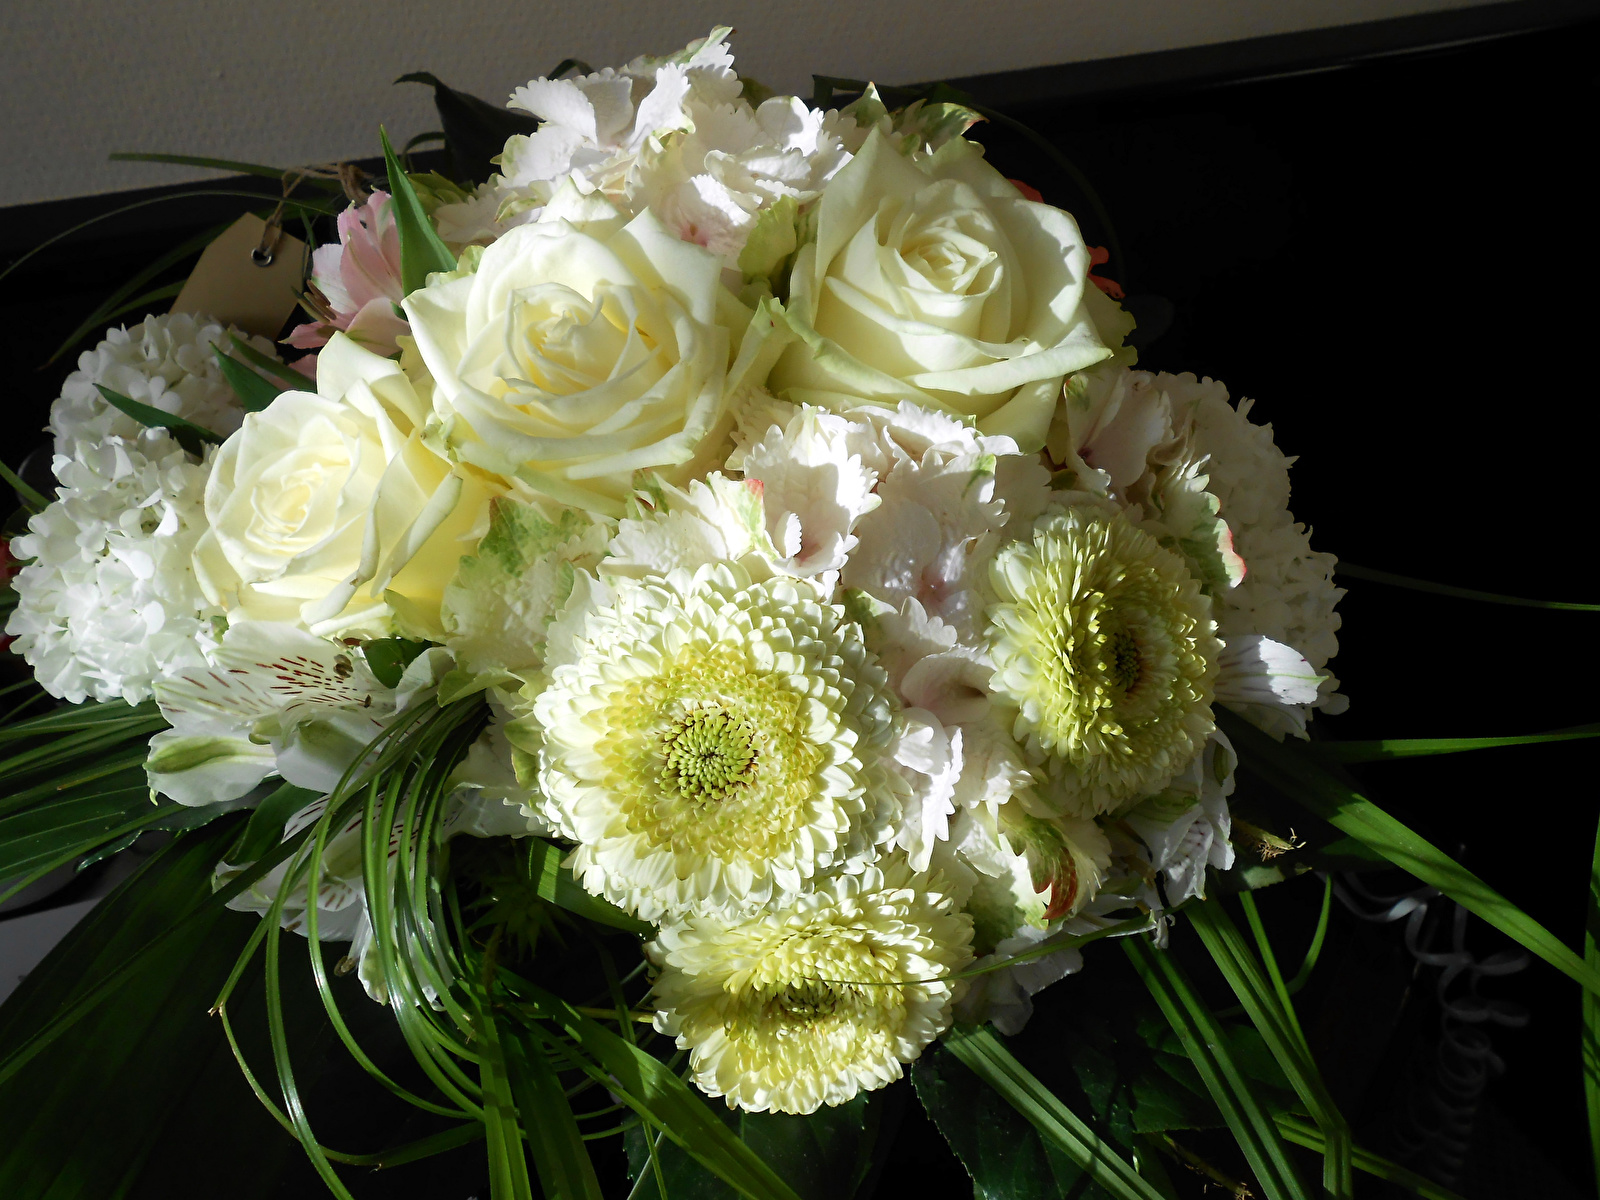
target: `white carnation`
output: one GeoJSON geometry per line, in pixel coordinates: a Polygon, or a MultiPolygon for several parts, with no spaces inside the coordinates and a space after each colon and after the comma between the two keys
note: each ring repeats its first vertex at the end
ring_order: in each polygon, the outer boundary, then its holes
{"type": "MultiPolygon", "coordinates": [[[[48,429],[54,435],[57,454],[71,454],[71,440],[99,441],[109,436],[134,439],[144,427],[110,405],[96,388],[97,383],[139,402],[183,418],[225,437],[242,423],[244,412],[218,365],[212,346],[230,347],[229,334],[235,332],[210,319],[186,314],[152,315],[130,328],[112,328],[95,348],[82,354],[52,408],[48,429]]],[[[250,338],[249,345],[270,355],[272,344],[261,338],[250,338]]]]}
{"type": "Polygon", "coordinates": [[[6,628],[49,694],[80,704],[87,697],[136,703],[150,696],[152,679],[167,671],[205,663],[203,647],[211,643],[211,609],[201,592],[190,564],[193,547],[204,527],[203,494],[210,461],[196,463],[163,431],[149,430],[130,438],[107,436],[102,442],[76,442],[71,456],[57,454],[52,465],[60,485],[57,499],[29,521],[29,533],[11,542],[18,559],[31,559],[14,580],[19,603],[6,628]]]}

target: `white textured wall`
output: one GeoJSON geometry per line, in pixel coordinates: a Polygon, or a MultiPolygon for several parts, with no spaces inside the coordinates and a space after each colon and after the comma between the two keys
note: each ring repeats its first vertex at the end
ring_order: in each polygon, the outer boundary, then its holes
{"type": "Polygon", "coordinates": [[[570,0],[566,3],[493,0],[0,0],[0,206],[198,178],[175,168],[106,162],[114,150],[162,150],[288,165],[373,155],[380,120],[398,141],[434,126],[429,89],[389,82],[406,71],[427,69],[454,86],[502,102],[513,87],[571,55],[598,65],[617,64],[639,52],[666,52],[724,22],[738,29],[734,45],[742,71],[782,90],[808,94],[810,72],[905,83],[1167,49],[1461,7],[1476,0],[1034,0],[765,3],[748,0],[570,0]]]}

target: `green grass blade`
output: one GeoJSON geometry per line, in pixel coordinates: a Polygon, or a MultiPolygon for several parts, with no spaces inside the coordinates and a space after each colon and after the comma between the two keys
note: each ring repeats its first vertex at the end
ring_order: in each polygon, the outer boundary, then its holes
{"type": "Polygon", "coordinates": [[[572,1110],[542,1042],[533,1028],[519,1034],[502,1026],[500,1036],[512,1095],[544,1195],[570,1200],[604,1200],[595,1171],[572,1110]]]}
{"type": "Polygon", "coordinates": [[[306,390],[313,382],[292,367],[261,352],[234,333],[230,333],[234,353],[239,355],[256,368],[279,379],[286,386],[281,390],[306,390]]]}
{"type": "Polygon", "coordinates": [[[516,1105],[507,1072],[499,1030],[495,1021],[487,1012],[480,1010],[478,1050],[490,1174],[490,1200],[532,1200],[532,1186],[523,1149],[516,1105]]]}
{"type": "Polygon", "coordinates": [[[1328,928],[1331,910],[1333,876],[1331,872],[1324,876],[1324,896],[1313,938],[1300,967],[1295,976],[1285,985],[1290,996],[1296,994],[1307,982],[1319,959],[1328,928]]]}
{"type": "Polygon", "coordinates": [[[539,987],[518,979],[514,987],[538,1017],[551,1021],[576,1043],[585,1056],[577,1064],[684,1149],[694,1159],[751,1200],[799,1200],[796,1192],[739,1139],[680,1078],[654,1057],[539,987]]]}
{"type": "Polygon", "coordinates": [[[147,427],[167,429],[176,435],[186,434],[199,441],[218,445],[224,440],[222,436],[186,419],[131,399],[97,383],[96,388],[111,405],[147,427]]]}
{"type": "Polygon", "coordinates": [[[1317,757],[1326,761],[1344,763],[1360,763],[1386,761],[1404,758],[1450,754],[1486,748],[1550,743],[1600,737],[1600,727],[1581,730],[1506,737],[1418,739],[1386,739],[1367,741],[1318,741],[1310,744],[1317,757]]]}
{"type": "Polygon", "coordinates": [[[22,503],[36,513],[42,511],[49,503],[46,497],[28,484],[6,464],[0,461],[0,477],[13,488],[22,503]]]}
{"type": "Polygon", "coordinates": [[[1311,1196],[1276,1127],[1257,1100],[1246,1077],[1230,1053],[1222,1030],[1169,954],[1151,949],[1141,938],[1127,938],[1122,945],[1134,967],[1179,1038],[1269,1200],[1311,1200],[1311,1196]]]}
{"type": "MultiPolygon", "coordinates": [[[[1354,1147],[1352,1154],[1352,1163],[1357,1170],[1395,1184],[1427,1200],[1464,1200],[1460,1195],[1420,1175],[1359,1147],[1354,1147]]],[[[1321,1132],[1312,1124],[1288,1114],[1281,1114],[1274,1119],[1285,1140],[1320,1153],[1325,1149],[1321,1132]]]]}
{"type": "Polygon", "coordinates": [[[1247,913],[1268,970],[1265,975],[1250,954],[1242,936],[1217,895],[1185,909],[1215,963],[1325,1138],[1323,1187],[1334,1200],[1351,1200],[1353,1190],[1350,1129],[1328,1092],[1313,1061],[1249,892],[1243,894],[1247,913]]]}
{"type": "Polygon", "coordinates": [[[263,410],[285,389],[266,379],[244,364],[230,357],[221,346],[213,345],[212,349],[222,372],[246,412],[258,412],[263,410]]]}
{"type": "MultiPolygon", "coordinates": [[[[164,153],[136,152],[115,152],[108,156],[110,161],[147,162],[163,164],[192,166],[281,180],[292,172],[273,166],[220,158],[164,153]]],[[[299,185],[334,193],[342,191],[341,185],[335,180],[306,176],[299,181],[299,185]]]]}
{"type": "Polygon", "coordinates": [[[379,129],[392,199],[392,207],[400,242],[403,291],[407,294],[425,286],[428,274],[455,270],[457,262],[435,230],[398,159],[385,131],[379,129]]]}
{"type": "Polygon", "coordinates": [[[646,937],[653,935],[655,927],[633,917],[614,905],[589,893],[576,883],[569,871],[563,871],[559,865],[566,851],[550,842],[536,838],[530,841],[530,872],[541,898],[576,915],[604,925],[646,937]]]}
{"type": "Polygon", "coordinates": [[[1516,597],[1441,584],[1359,566],[1341,561],[1335,568],[1336,575],[1451,597],[1514,606],[1577,611],[1600,611],[1600,604],[1545,601],[1516,597]]]}
{"type": "MultiPolygon", "coordinates": [[[[160,256],[114,291],[73,331],[44,364],[48,366],[56,361],[82,339],[98,328],[102,330],[117,317],[123,315],[137,305],[159,297],[157,293],[168,289],[158,289],[130,302],[129,297],[156,276],[190,256],[199,253],[226,230],[232,222],[225,222],[206,229],[160,256]]],[[[181,289],[181,282],[173,287],[181,289]]],[[[169,293],[175,297],[177,289],[169,293]]]]}
{"type": "Polygon", "coordinates": [[[1440,891],[1588,989],[1600,992],[1600,968],[1588,963],[1555,936],[1471,872],[1337,778],[1300,746],[1277,742],[1243,720],[1219,710],[1219,722],[1238,751],[1243,765],[1274,787],[1397,866],[1440,891]]]}
{"type": "MultiPolygon", "coordinates": [[[[1589,1131],[1596,1181],[1600,1184],[1600,995],[1586,988],[1582,994],[1582,1039],[1581,1054],[1589,1131]]],[[[1600,830],[1597,830],[1596,844],[1592,861],[1586,917],[1584,943],[1584,961],[1592,969],[1600,972],[1600,830]]]]}
{"type": "Polygon", "coordinates": [[[1164,1200],[1161,1193],[1015,1059],[989,1026],[956,1029],[944,1036],[945,1047],[1028,1120],[1034,1127],[1116,1200],[1164,1200]]]}

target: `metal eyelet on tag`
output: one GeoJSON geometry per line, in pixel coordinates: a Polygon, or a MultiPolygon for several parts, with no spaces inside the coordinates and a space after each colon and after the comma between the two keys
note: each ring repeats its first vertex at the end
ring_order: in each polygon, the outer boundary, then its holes
{"type": "Polygon", "coordinates": [[[275,229],[259,216],[245,214],[205,249],[170,311],[209,316],[253,334],[276,338],[296,307],[304,283],[307,260],[307,244],[279,227],[275,229]]]}

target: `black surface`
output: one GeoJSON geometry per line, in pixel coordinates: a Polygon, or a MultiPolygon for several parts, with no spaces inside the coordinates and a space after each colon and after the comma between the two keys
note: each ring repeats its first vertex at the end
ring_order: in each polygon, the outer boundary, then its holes
{"type": "MultiPolygon", "coordinates": [[[[1093,68],[1094,96],[1056,76],[963,81],[965,87],[1046,132],[1096,185],[1129,258],[1101,269],[1137,295],[1171,302],[1172,327],[1145,351],[1144,366],[1213,375],[1256,404],[1296,466],[1294,510],[1315,528],[1317,545],[1364,565],[1487,590],[1555,599],[1598,600],[1592,564],[1593,355],[1597,237],[1583,172],[1592,154],[1600,25],[1576,19],[1595,6],[1519,4],[1448,15],[1429,38],[1413,18],[1408,41],[1355,51],[1348,32],[1301,36],[1275,65],[1252,48],[1214,48],[1211,62],[1154,57],[1093,68]],[[1560,29],[1502,37],[1513,8],[1528,25],[1562,22],[1560,29]],[[1391,54],[1397,45],[1489,38],[1421,54],[1391,54]],[[1239,82],[1251,69],[1276,78],[1239,82]]],[[[1323,728],[1340,737],[1482,735],[1530,732],[1595,720],[1600,630],[1593,615],[1493,607],[1351,582],[1336,668],[1353,708],[1323,728]]],[[[1583,743],[1364,768],[1369,794],[1462,859],[1573,946],[1581,939],[1585,880],[1595,829],[1594,749],[1583,743]]],[[[1484,990],[1528,1007],[1530,1026],[1492,1035],[1507,1070],[1488,1085],[1470,1165],[1456,1187],[1469,1197],[1592,1195],[1578,1060],[1577,987],[1538,962],[1484,990]]],[[[1396,926],[1365,926],[1341,914],[1305,1003],[1307,1021],[1363,1139],[1383,1142],[1409,1059],[1431,1047],[1439,1022],[1427,979],[1413,977],[1396,926]],[[1362,1055],[1352,1033],[1381,1030],[1362,1055]]],[[[17,274],[0,293],[0,350],[11,367],[8,396],[18,446],[38,427],[68,365],[32,370],[101,296],[180,235],[81,243],[17,274]]],[[[909,1105],[879,1195],[965,1196],[971,1185],[915,1105],[909,1105]]],[[[1085,217],[1086,205],[1055,166],[992,125],[979,131],[997,165],[1085,217]]],[[[1315,886],[1300,882],[1261,898],[1270,923],[1292,945],[1302,945],[1315,914],[1315,886]]],[[[1471,944],[1483,954],[1506,941],[1476,922],[1471,944]]],[[[1362,1179],[1357,1195],[1384,1195],[1362,1179]]],[[[1107,238],[1085,218],[1091,242],[1107,238]]]]}

